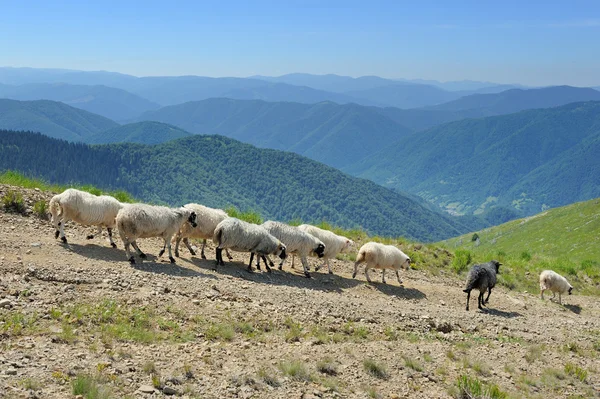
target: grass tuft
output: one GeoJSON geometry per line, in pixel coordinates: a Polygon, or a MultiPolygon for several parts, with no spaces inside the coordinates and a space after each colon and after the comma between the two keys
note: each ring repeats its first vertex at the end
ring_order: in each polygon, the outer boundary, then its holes
{"type": "Polygon", "coordinates": [[[387,370],[385,366],[376,362],[375,360],[371,359],[365,359],[363,362],[363,366],[365,370],[368,373],[373,376],[380,379],[387,379],[388,375],[387,370]]]}

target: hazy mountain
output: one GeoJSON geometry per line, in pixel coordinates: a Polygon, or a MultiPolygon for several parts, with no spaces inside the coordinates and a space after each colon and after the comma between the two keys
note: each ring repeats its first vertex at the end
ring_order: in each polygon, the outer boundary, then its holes
{"type": "Polygon", "coordinates": [[[134,118],[146,111],[158,109],[159,105],[126,91],[101,85],[74,85],[62,83],[32,83],[16,86],[0,84],[0,98],[6,98],[18,100],[38,100],[43,99],[63,102],[74,107],[98,114],[114,120],[125,120],[134,118]]]}
{"type": "Polygon", "coordinates": [[[348,91],[346,94],[354,96],[400,108],[414,108],[443,103],[460,98],[461,94],[444,90],[434,86],[415,84],[396,84],[359,90],[348,91]]]}
{"type": "Polygon", "coordinates": [[[509,90],[494,94],[479,94],[467,96],[456,100],[435,106],[426,108],[430,110],[453,111],[476,110],[481,111],[481,116],[487,116],[505,114],[516,112],[526,109],[542,108],[546,108],[564,105],[569,103],[583,101],[596,101],[600,100],[600,92],[590,88],[582,88],[567,86],[555,86],[551,87],[525,90],[519,89],[509,90]]]}
{"type": "Polygon", "coordinates": [[[361,106],[353,104],[341,105],[330,102],[325,102],[311,105],[287,102],[273,103],[255,100],[249,101],[226,99],[210,99],[167,107],[141,115],[140,120],[154,120],[178,126],[192,133],[207,134],[220,134],[262,147],[292,151],[338,168],[350,165],[362,158],[381,149],[401,137],[411,134],[411,130],[395,122],[379,112],[378,108],[361,106]]]}
{"type": "Polygon", "coordinates": [[[116,127],[100,132],[88,137],[85,141],[91,144],[98,144],[121,143],[125,142],[147,144],[157,144],[193,135],[191,133],[174,126],[158,122],[145,121],[145,122],[132,123],[116,127]]]}
{"type": "Polygon", "coordinates": [[[337,170],[295,154],[274,150],[261,149],[221,136],[193,136],[152,146],[131,143],[90,146],[52,139],[38,134],[20,132],[0,131],[0,170],[13,169],[57,183],[77,182],[91,184],[108,189],[125,189],[141,200],[176,205],[193,202],[219,207],[234,205],[242,209],[254,208],[265,217],[286,221],[297,218],[307,221],[326,221],[345,227],[362,227],[373,234],[403,236],[428,241],[446,238],[467,231],[452,218],[433,212],[402,195],[365,180],[348,176],[337,170]]]}
{"type": "Polygon", "coordinates": [[[73,141],[84,141],[93,134],[118,126],[116,122],[101,116],[58,102],[46,100],[30,101],[23,101],[0,99],[0,129],[8,129],[40,132],[51,137],[73,141]]]}
{"type": "Polygon", "coordinates": [[[406,83],[396,80],[387,79],[375,76],[364,76],[356,78],[332,74],[320,75],[301,73],[293,73],[276,77],[262,76],[253,76],[250,78],[265,80],[271,82],[283,83],[300,86],[306,86],[311,88],[333,92],[342,93],[358,90],[363,90],[392,85],[402,85],[406,83]]]}
{"type": "Polygon", "coordinates": [[[11,67],[0,67],[0,83],[12,85],[18,85],[34,83],[68,83],[78,85],[104,85],[112,87],[122,88],[130,85],[138,79],[137,77],[120,73],[103,71],[85,71],[62,69],[34,68],[22,67],[17,68],[11,67]]]}
{"type": "Polygon", "coordinates": [[[435,86],[448,91],[471,92],[471,94],[477,92],[498,92],[515,88],[525,88],[524,86],[515,84],[501,84],[490,82],[475,81],[469,80],[443,82],[435,80],[415,79],[398,79],[399,81],[420,84],[435,86]]]}
{"type": "Polygon", "coordinates": [[[386,186],[416,193],[454,213],[478,212],[493,205],[509,206],[526,213],[536,212],[547,206],[554,207],[600,195],[600,174],[592,172],[597,168],[596,152],[588,152],[597,146],[597,135],[600,130],[600,102],[584,102],[554,108],[530,110],[508,115],[478,119],[468,119],[444,124],[391,144],[385,149],[346,169],[350,173],[371,179],[386,186]]]}

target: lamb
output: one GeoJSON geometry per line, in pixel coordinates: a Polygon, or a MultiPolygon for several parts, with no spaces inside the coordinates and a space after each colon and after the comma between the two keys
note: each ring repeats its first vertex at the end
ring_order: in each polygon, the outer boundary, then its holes
{"type": "MultiPolygon", "coordinates": [[[[68,221],[72,220],[83,225],[88,225],[97,226],[97,234],[101,233],[103,227],[107,228],[110,243],[113,248],[117,248],[112,237],[112,231],[115,226],[115,219],[118,212],[124,205],[114,198],[106,195],[98,196],[82,191],[70,188],[60,194],[56,195],[50,200],[49,207],[52,216],[51,222],[55,229],[55,238],[60,237],[63,243],[67,243],[67,239],[64,232],[64,226],[68,221]]],[[[95,235],[88,235],[86,239],[93,239],[95,235]]]]}
{"type": "Polygon", "coordinates": [[[371,281],[367,271],[370,269],[382,269],[382,282],[386,284],[385,275],[385,270],[388,269],[395,270],[399,284],[403,284],[398,272],[403,266],[410,267],[411,259],[399,249],[392,245],[386,245],[374,242],[368,242],[361,247],[358,253],[356,261],[354,265],[354,271],[352,277],[355,278],[359,264],[366,262],[365,271],[365,275],[369,284],[371,281]]]}
{"type": "Polygon", "coordinates": [[[138,238],[161,237],[164,241],[164,245],[158,256],[162,256],[165,252],[165,248],[168,247],[169,259],[171,263],[175,263],[171,250],[171,239],[181,228],[184,223],[189,223],[193,227],[197,226],[196,220],[197,218],[196,213],[191,209],[183,207],[179,208],[172,208],[161,206],[155,206],[144,204],[131,204],[122,208],[117,215],[116,220],[120,236],[123,241],[127,258],[131,264],[135,264],[135,260],[129,249],[131,244],[142,260],[147,257],[139,248],[136,241],[138,238]]]}
{"type": "Polygon", "coordinates": [[[540,291],[541,299],[544,300],[543,294],[545,290],[549,290],[553,292],[553,299],[558,291],[559,294],[559,304],[562,304],[561,299],[561,295],[566,292],[571,296],[573,287],[570,284],[566,279],[566,278],[551,270],[545,270],[541,272],[539,279],[540,285],[540,291]]]}
{"type": "MultiPolygon", "coordinates": [[[[323,254],[324,261],[323,265],[315,267],[315,271],[318,271],[322,266],[327,265],[328,267],[329,274],[333,274],[329,261],[329,259],[334,258],[339,252],[346,252],[354,246],[354,242],[348,238],[334,234],[333,232],[326,230],[308,224],[304,224],[297,227],[299,229],[312,235],[321,240],[325,246],[325,250],[323,254]]],[[[292,257],[292,268],[294,260],[292,257]]]]}
{"type": "MultiPolygon", "coordinates": [[[[188,238],[196,238],[203,239],[201,254],[202,259],[207,259],[204,252],[207,240],[213,237],[216,226],[223,220],[228,217],[227,213],[220,209],[216,209],[197,204],[192,203],[184,205],[185,208],[191,209],[196,213],[198,224],[196,228],[191,228],[191,225],[187,223],[183,224],[175,238],[176,243],[175,250],[175,256],[179,258],[179,245],[182,240],[192,255],[197,255],[189,243],[188,238]]],[[[230,261],[233,259],[227,248],[226,253],[230,261]]]]}
{"type": "MultiPolygon", "coordinates": [[[[284,223],[273,221],[267,221],[261,225],[272,235],[285,244],[287,254],[291,253],[300,256],[306,278],[310,278],[307,259],[308,254],[322,258],[326,247],[322,241],[314,236],[303,231],[297,227],[288,225],[284,223]]],[[[282,259],[279,265],[279,270],[282,270],[284,260],[282,259]]],[[[272,266],[274,264],[269,260],[272,266]]]]}
{"type": "Polygon", "coordinates": [[[496,260],[492,260],[487,263],[474,265],[469,272],[467,278],[466,287],[463,292],[467,293],[467,299],[466,310],[469,311],[469,306],[470,294],[472,289],[477,289],[481,292],[478,297],[478,308],[483,310],[482,306],[488,303],[492,288],[494,288],[497,281],[497,275],[499,272],[499,268],[502,264],[496,260]],[[486,290],[488,290],[488,295],[484,302],[483,298],[486,290]]]}
{"type": "MultiPolygon", "coordinates": [[[[217,245],[216,252],[216,261],[215,270],[218,265],[224,265],[222,257],[222,250],[227,248],[241,252],[251,252],[250,262],[248,266],[248,271],[252,272],[252,262],[254,255],[257,255],[257,266],[260,270],[260,257],[262,256],[266,263],[264,256],[270,254],[278,255],[282,259],[286,259],[286,246],[279,240],[270,234],[264,227],[243,221],[236,218],[228,217],[222,221],[216,226],[213,238],[214,243],[217,245]]],[[[271,269],[266,265],[268,273],[271,269]]]]}

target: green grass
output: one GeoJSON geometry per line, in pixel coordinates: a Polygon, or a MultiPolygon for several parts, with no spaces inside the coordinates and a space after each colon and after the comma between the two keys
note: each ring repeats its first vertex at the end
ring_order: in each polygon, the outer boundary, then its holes
{"type": "Polygon", "coordinates": [[[405,366],[413,370],[420,372],[424,369],[421,363],[415,359],[411,358],[407,356],[403,356],[405,366]]]}
{"type": "Polygon", "coordinates": [[[565,373],[569,375],[573,376],[579,380],[579,381],[584,382],[586,381],[588,373],[585,369],[581,368],[581,367],[569,362],[565,364],[564,369],[565,373]]]}
{"type": "Polygon", "coordinates": [[[272,387],[279,387],[281,384],[274,374],[274,371],[266,368],[262,367],[258,370],[257,374],[260,379],[266,384],[272,387]]]}
{"type": "Polygon", "coordinates": [[[4,184],[31,189],[38,188],[43,191],[61,192],[69,188],[75,188],[96,195],[109,195],[114,197],[121,202],[130,203],[136,202],[135,198],[130,194],[123,190],[109,191],[105,191],[91,185],[60,185],[48,183],[41,179],[28,177],[18,172],[10,170],[0,174],[0,184],[4,184]]]}
{"type": "Polygon", "coordinates": [[[386,367],[382,364],[378,363],[372,359],[365,359],[363,362],[363,366],[366,372],[372,376],[381,379],[388,379],[388,373],[386,367]]]}
{"type": "Polygon", "coordinates": [[[539,274],[542,270],[551,269],[566,277],[575,288],[574,294],[598,295],[597,285],[600,281],[600,247],[596,238],[600,235],[600,225],[596,216],[600,213],[600,198],[588,201],[572,204],[564,207],[551,209],[534,216],[509,222],[477,232],[481,243],[477,247],[471,240],[472,233],[449,239],[438,244],[456,252],[455,260],[457,269],[462,269],[468,252],[471,256],[471,263],[486,262],[495,258],[504,264],[500,268],[499,283],[510,289],[539,293],[539,274]],[[460,255],[460,261],[456,260],[460,255]]]}
{"type": "Polygon", "coordinates": [[[507,398],[507,394],[501,390],[496,384],[486,384],[475,378],[464,374],[458,377],[455,387],[456,388],[453,396],[457,399],[503,399],[507,398]]]}
{"type": "Polygon", "coordinates": [[[326,357],[317,362],[317,370],[321,373],[333,376],[337,375],[338,373],[337,365],[335,363],[332,358],[328,357],[326,357]]]}
{"type": "Polygon", "coordinates": [[[209,325],[205,332],[205,338],[209,340],[216,341],[232,341],[235,336],[235,331],[234,327],[230,324],[224,323],[214,323],[209,325]]]}
{"type": "Polygon", "coordinates": [[[97,380],[97,379],[89,375],[81,374],[76,376],[76,378],[71,381],[72,391],[73,395],[82,395],[86,399],[107,399],[111,398],[109,390],[101,385],[97,380]]]}
{"type": "Polygon", "coordinates": [[[263,224],[263,219],[259,212],[252,210],[248,210],[244,212],[240,211],[240,210],[233,206],[228,206],[225,210],[228,215],[247,222],[255,224],[263,224]]]}
{"type": "Polygon", "coordinates": [[[25,214],[26,208],[22,194],[12,190],[8,190],[2,197],[1,200],[3,208],[6,212],[25,214]]]}
{"type": "Polygon", "coordinates": [[[302,361],[298,360],[292,360],[288,361],[282,361],[279,365],[279,369],[284,375],[289,377],[297,381],[311,381],[311,376],[306,366],[302,361]]]}

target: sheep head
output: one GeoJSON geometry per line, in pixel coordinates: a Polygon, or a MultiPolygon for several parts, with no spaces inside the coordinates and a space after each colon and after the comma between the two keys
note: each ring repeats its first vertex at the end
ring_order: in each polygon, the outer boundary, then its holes
{"type": "Polygon", "coordinates": [[[317,247],[318,248],[315,248],[313,252],[320,258],[322,258],[324,255],[325,245],[321,243],[319,243],[317,247]]]}

